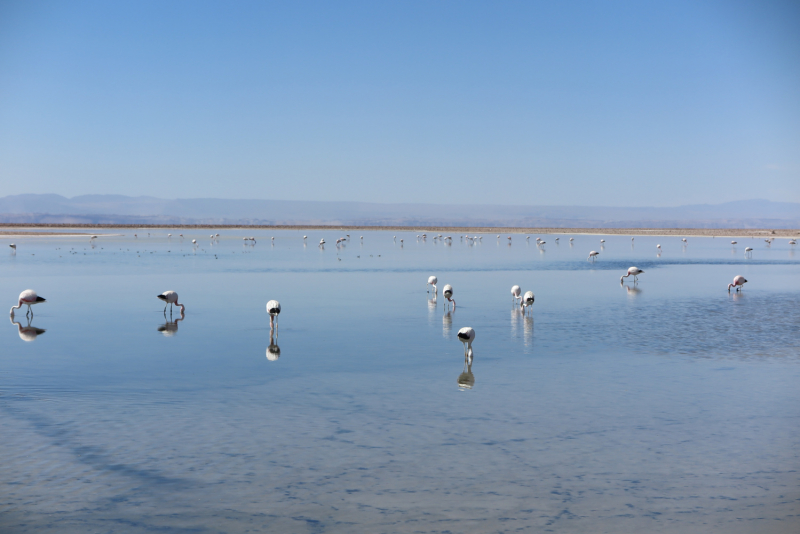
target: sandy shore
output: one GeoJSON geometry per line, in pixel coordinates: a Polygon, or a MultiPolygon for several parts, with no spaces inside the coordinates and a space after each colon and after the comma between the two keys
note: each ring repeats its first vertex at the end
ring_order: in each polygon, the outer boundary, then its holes
{"type": "MultiPolygon", "coordinates": [[[[479,234],[547,234],[650,236],[712,237],[762,237],[791,238],[800,236],[800,229],[741,229],[677,228],[535,228],[513,227],[459,227],[437,226],[353,226],[331,225],[253,225],[249,226],[231,225],[177,225],[173,226],[101,225],[0,225],[0,238],[9,237],[32,237],[43,236],[80,237],[91,235],[93,230],[121,229],[134,231],[161,230],[205,230],[209,229],[242,230],[324,230],[347,231],[389,231],[422,233],[479,234]]],[[[109,233],[100,235],[108,237],[109,233]]]]}

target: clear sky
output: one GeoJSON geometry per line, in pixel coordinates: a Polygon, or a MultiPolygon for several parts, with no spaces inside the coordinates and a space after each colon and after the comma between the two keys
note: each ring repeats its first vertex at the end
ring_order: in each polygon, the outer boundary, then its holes
{"type": "Polygon", "coordinates": [[[410,202],[625,206],[663,206],[759,198],[800,202],[800,1],[481,2],[332,2],[69,1],[1,0],[0,5],[0,195],[26,193],[150,195],[165,198],[205,197],[410,202]]]}

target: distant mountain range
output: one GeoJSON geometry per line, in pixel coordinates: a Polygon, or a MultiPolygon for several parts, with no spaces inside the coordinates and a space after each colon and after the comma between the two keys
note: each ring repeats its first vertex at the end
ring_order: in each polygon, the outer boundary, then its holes
{"type": "Polygon", "coordinates": [[[494,226],[541,227],[629,228],[640,227],[707,228],[800,228],[800,203],[753,200],[662,208],[490,205],[386,204],[375,203],[265,200],[249,199],[180,199],[170,200],[151,197],[131,197],[116,195],[86,195],[69,198],[52,194],[24,194],[0,198],[0,223],[131,224],[330,224],[374,226],[494,226]]]}

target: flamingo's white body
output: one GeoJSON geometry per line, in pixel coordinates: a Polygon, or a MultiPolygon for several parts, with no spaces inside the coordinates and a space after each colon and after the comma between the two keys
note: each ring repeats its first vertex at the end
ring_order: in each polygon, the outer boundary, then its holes
{"type": "Polygon", "coordinates": [[[589,253],[589,257],[586,259],[590,259],[593,261],[595,260],[596,256],[600,255],[598,254],[600,253],[596,251],[592,251],[589,253]]]}
{"type": "Polygon", "coordinates": [[[166,291],[159,295],[157,295],[157,298],[165,302],[164,314],[166,312],[167,306],[168,304],[172,313],[172,306],[180,306],[182,315],[185,311],[185,306],[178,302],[178,295],[175,291],[166,291]]]}
{"type": "Polygon", "coordinates": [[[448,284],[444,286],[443,290],[443,294],[444,296],[448,301],[453,303],[453,307],[455,310],[456,303],[454,299],[452,299],[453,293],[454,293],[453,288],[451,285],[448,284]]]}
{"type": "Polygon", "coordinates": [[[734,240],[732,241],[731,242],[732,245],[736,245],[737,243],[738,242],[734,240]]]}
{"type": "Polygon", "coordinates": [[[732,283],[728,284],[728,292],[730,292],[731,288],[735,288],[739,292],[747,281],[743,276],[737,274],[734,278],[732,283]]]}
{"type": "Polygon", "coordinates": [[[471,356],[472,350],[472,343],[475,338],[475,330],[471,327],[465,327],[458,330],[457,336],[464,346],[465,352],[465,356],[471,356]]]}
{"type": "Polygon", "coordinates": [[[627,273],[620,278],[620,282],[622,282],[624,277],[625,278],[629,276],[633,276],[634,278],[634,282],[635,282],[639,281],[637,279],[638,275],[643,273],[645,272],[637,267],[633,266],[628,268],[627,273]]]}
{"type": "Polygon", "coordinates": [[[15,254],[16,251],[16,247],[17,248],[15,244],[11,243],[13,244],[10,244],[9,246],[15,254]]]}
{"type": "Polygon", "coordinates": [[[427,290],[427,286],[432,286],[433,292],[435,294],[437,294],[438,290],[436,285],[438,282],[438,278],[435,276],[430,276],[427,281],[426,288],[427,290]]]}
{"type": "Polygon", "coordinates": [[[527,312],[527,309],[531,307],[534,303],[535,299],[534,295],[532,291],[527,291],[523,296],[520,304],[524,312],[527,312]]]}
{"type": "Polygon", "coordinates": [[[194,239],[193,238],[192,243],[195,244],[197,243],[196,239],[194,239]]]}
{"type": "Polygon", "coordinates": [[[520,299],[521,290],[520,286],[517,285],[513,285],[511,289],[512,299],[516,302],[517,299],[520,299]]]}
{"type": "Polygon", "coordinates": [[[657,244],[657,248],[660,253],[661,251],[661,245],[659,244],[657,244]]]}
{"type": "Polygon", "coordinates": [[[570,242],[574,241],[574,238],[570,238],[569,240],[570,242]]]}
{"type": "Polygon", "coordinates": [[[33,315],[31,308],[31,306],[45,302],[47,300],[37,295],[36,291],[29,289],[24,291],[19,295],[18,304],[10,309],[10,315],[13,316],[15,309],[19,309],[25,304],[28,308],[25,316],[33,315]]]}
{"type": "Polygon", "coordinates": [[[602,238],[600,241],[601,244],[604,244],[605,242],[604,238],[603,240],[602,238]]]}
{"type": "Polygon", "coordinates": [[[267,312],[270,316],[270,327],[272,328],[277,321],[277,319],[281,311],[281,307],[280,303],[276,300],[270,300],[266,305],[267,312]]]}
{"type": "Polygon", "coordinates": [[[687,239],[686,238],[682,238],[682,242],[685,243],[687,243],[687,239]]]}
{"type": "Polygon", "coordinates": [[[745,256],[752,255],[753,248],[749,247],[746,247],[745,250],[745,256]]]}
{"type": "Polygon", "coordinates": [[[324,238],[323,240],[322,238],[319,243],[319,246],[324,246],[325,242],[324,238]]]}

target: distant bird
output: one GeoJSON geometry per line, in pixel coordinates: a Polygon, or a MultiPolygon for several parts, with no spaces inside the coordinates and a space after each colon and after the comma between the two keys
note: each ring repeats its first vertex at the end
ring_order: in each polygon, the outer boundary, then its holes
{"type": "Polygon", "coordinates": [[[524,312],[534,304],[535,299],[534,295],[532,291],[527,291],[522,298],[521,302],[521,306],[524,312]]]}
{"type": "Polygon", "coordinates": [[[446,299],[453,304],[453,308],[454,310],[456,306],[456,302],[452,298],[454,292],[452,286],[448,284],[444,286],[443,290],[443,294],[446,299]]]}
{"type": "Polygon", "coordinates": [[[219,237],[220,235],[221,234],[217,233],[216,232],[215,237],[219,237]]]}
{"type": "Polygon", "coordinates": [[[181,314],[185,313],[185,305],[178,303],[178,294],[174,291],[166,291],[156,297],[165,302],[164,314],[166,313],[167,305],[169,305],[171,314],[173,305],[181,307],[181,314]]]}
{"type": "Polygon", "coordinates": [[[605,241],[606,240],[602,239],[600,240],[601,244],[605,243],[605,241]]]}
{"type": "Polygon", "coordinates": [[[172,236],[172,234],[170,233],[168,233],[168,238],[171,238],[172,236]]]}
{"type": "Polygon", "coordinates": [[[560,238],[557,237],[553,240],[556,242],[558,242],[560,238]]]}
{"type": "MultiPolygon", "coordinates": [[[[360,239],[363,240],[363,236],[360,236],[360,239]]],[[[424,238],[424,233],[423,236],[424,238]]]]}
{"type": "Polygon", "coordinates": [[[281,307],[280,303],[276,300],[269,300],[266,306],[267,313],[270,315],[270,328],[277,324],[277,319],[281,311],[281,307]]]}
{"type": "Polygon", "coordinates": [[[590,259],[593,261],[595,260],[596,256],[600,255],[598,254],[600,253],[596,251],[592,251],[589,253],[589,257],[586,259],[590,259]]]}
{"type": "Polygon", "coordinates": [[[501,237],[498,233],[497,238],[499,239],[501,237]]]}
{"type": "Polygon", "coordinates": [[[633,266],[628,268],[627,272],[625,275],[621,276],[620,281],[622,284],[623,278],[627,278],[629,276],[633,276],[634,278],[634,282],[635,284],[638,280],[637,279],[638,275],[643,273],[645,272],[637,267],[633,266]]]}
{"type": "Polygon", "coordinates": [[[752,256],[752,254],[753,248],[750,247],[746,247],[745,250],[745,256],[749,256],[748,255],[752,256]]]}
{"type": "Polygon", "coordinates": [[[574,241],[574,238],[570,238],[569,240],[570,242],[574,241]]]}
{"type": "Polygon", "coordinates": [[[307,237],[305,234],[303,237],[303,240],[306,240],[307,238],[307,237]]]}
{"type": "Polygon", "coordinates": [[[797,245],[796,240],[793,239],[789,241],[788,244],[793,245],[797,245]]]}
{"type": "Polygon", "coordinates": [[[92,235],[90,238],[90,240],[98,239],[97,238],[97,236],[96,235],[92,235]]]}
{"type": "Polygon", "coordinates": [[[728,284],[728,292],[730,292],[731,288],[735,288],[737,292],[741,290],[743,286],[747,281],[743,276],[738,275],[733,278],[733,283],[728,284]]]}
{"type": "Polygon", "coordinates": [[[631,237],[631,241],[633,242],[634,241],[634,237],[631,237]]]}
{"type": "Polygon", "coordinates": [[[197,243],[196,239],[194,239],[193,238],[192,243],[195,244],[197,243]]]}
{"type": "Polygon", "coordinates": [[[19,295],[18,304],[10,309],[10,314],[13,318],[15,309],[19,309],[25,304],[28,308],[26,318],[29,314],[32,318],[33,314],[30,306],[45,302],[47,300],[37,295],[37,293],[33,290],[29,289],[24,291],[19,295]]]}
{"type": "Polygon", "coordinates": [[[520,299],[521,290],[520,286],[516,285],[512,285],[511,292],[514,303],[518,299],[520,299]]]}
{"type": "Polygon", "coordinates": [[[468,357],[472,354],[472,343],[475,338],[475,330],[471,327],[465,327],[458,330],[457,336],[464,346],[465,352],[465,356],[468,357]]]}
{"type": "Polygon", "coordinates": [[[659,251],[660,253],[661,251],[661,245],[659,244],[657,244],[657,248],[659,251]]]}
{"type": "Polygon", "coordinates": [[[13,243],[8,246],[12,249],[13,253],[16,253],[16,250],[17,246],[13,243]]]}
{"type": "Polygon", "coordinates": [[[526,240],[529,240],[530,238],[530,236],[526,236],[526,240]]]}
{"type": "MultiPolygon", "coordinates": [[[[435,294],[437,294],[438,290],[436,284],[438,283],[438,279],[437,277],[433,275],[429,277],[426,286],[426,290],[428,286],[432,286],[433,292],[435,294]]],[[[430,292],[430,290],[427,291],[430,292]]]]}
{"type": "Polygon", "coordinates": [[[682,238],[682,242],[685,243],[687,243],[687,239],[686,238],[682,238]]]}
{"type": "Polygon", "coordinates": [[[212,239],[213,240],[215,236],[212,234],[211,236],[210,234],[210,239],[212,239]]]}
{"type": "Polygon", "coordinates": [[[737,243],[738,242],[734,240],[732,241],[731,242],[732,245],[736,245],[737,243]]]}
{"type": "Polygon", "coordinates": [[[324,238],[320,240],[319,245],[320,247],[324,246],[325,242],[324,238]]]}
{"type": "Polygon", "coordinates": [[[509,235],[507,238],[509,242],[510,243],[512,239],[511,235],[510,237],[509,235]]]}

